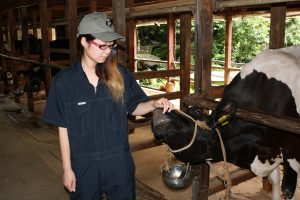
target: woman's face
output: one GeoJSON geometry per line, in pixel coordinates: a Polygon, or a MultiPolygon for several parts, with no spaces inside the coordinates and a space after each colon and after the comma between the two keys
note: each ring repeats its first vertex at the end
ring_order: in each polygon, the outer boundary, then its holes
{"type": "Polygon", "coordinates": [[[97,63],[101,63],[105,62],[105,61],[110,54],[115,45],[114,41],[106,42],[102,41],[98,39],[94,39],[93,41],[86,41],[84,37],[83,45],[85,48],[84,56],[86,56],[90,58],[92,60],[97,63]]]}

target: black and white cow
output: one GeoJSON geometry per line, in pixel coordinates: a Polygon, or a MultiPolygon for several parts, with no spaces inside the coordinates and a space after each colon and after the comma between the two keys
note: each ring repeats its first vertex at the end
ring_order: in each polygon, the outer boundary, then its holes
{"type": "MultiPolygon", "coordinates": [[[[295,199],[294,195],[297,183],[297,175],[300,170],[300,136],[291,133],[268,127],[244,121],[233,116],[236,108],[246,107],[278,115],[300,118],[300,46],[293,46],[291,47],[274,50],[266,50],[261,53],[249,63],[243,67],[241,71],[225,89],[222,99],[214,111],[208,116],[202,116],[201,111],[193,107],[188,109],[187,113],[194,118],[204,120],[211,130],[204,129],[198,127],[196,138],[190,147],[180,152],[174,153],[175,157],[183,162],[198,163],[211,159],[214,161],[219,161],[223,160],[220,142],[216,133],[215,126],[217,126],[221,133],[225,147],[228,161],[240,167],[249,169],[257,175],[264,177],[268,177],[273,187],[272,200],[280,200],[280,187],[279,178],[280,170],[279,166],[282,164],[284,168],[281,189],[286,199],[295,199]],[[225,125],[219,125],[218,121],[225,113],[229,113],[230,117],[229,122],[225,125]]],[[[190,118],[175,110],[169,113],[162,114],[161,110],[155,110],[153,114],[152,126],[152,130],[156,139],[161,139],[173,150],[180,149],[188,145],[192,139],[194,130],[195,123],[190,118]]]]}

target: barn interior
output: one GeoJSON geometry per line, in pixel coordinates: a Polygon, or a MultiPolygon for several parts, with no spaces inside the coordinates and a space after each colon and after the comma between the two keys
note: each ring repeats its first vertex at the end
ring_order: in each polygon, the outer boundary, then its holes
{"type": "MultiPolygon", "coordinates": [[[[232,28],[232,19],[237,16],[258,15],[265,15],[269,17],[271,25],[270,30],[269,48],[276,49],[284,46],[285,23],[286,16],[298,15],[300,8],[300,1],[292,0],[246,0],[127,0],[123,1],[115,0],[8,0],[0,2],[0,50],[1,94],[0,99],[1,115],[0,154],[3,159],[0,165],[0,199],[67,199],[67,194],[62,186],[60,177],[62,172],[58,141],[55,128],[41,122],[41,117],[52,79],[57,71],[67,67],[76,60],[78,54],[76,43],[78,22],[84,14],[94,11],[105,12],[112,18],[116,31],[127,37],[125,42],[118,43],[118,61],[130,69],[137,80],[156,78],[163,78],[169,81],[175,77],[178,87],[169,91],[144,87],[143,89],[151,99],[165,97],[173,101],[177,109],[185,109],[189,106],[195,105],[211,111],[216,105],[216,100],[222,96],[223,89],[230,81],[231,73],[235,70],[231,68],[232,28]],[[157,62],[157,60],[137,57],[138,46],[137,29],[138,24],[153,23],[157,21],[166,21],[168,29],[166,42],[169,50],[165,63],[166,69],[157,71],[138,71],[138,62],[157,62]],[[212,64],[212,23],[214,18],[221,18],[226,20],[224,79],[224,86],[214,86],[211,79],[212,64]],[[44,66],[44,79],[39,86],[26,91],[24,86],[31,81],[25,74],[33,66],[44,66]],[[180,42],[175,40],[175,20],[180,20],[180,42]],[[180,57],[176,68],[174,56],[176,42],[180,47],[180,57]],[[41,46],[36,46],[31,37],[41,39],[41,46]],[[196,34],[192,37],[192,22],[195,23],[196,34]],[[193,53],[196,58],[194,67],[190,62],[193,53]],[[195,40],[195,49],[191,49],[191,37],[195,40]],[[191,83],[196,90],[190,93],[191,83]],[[57,47],[54,40],[61,40],[57,47]]],[[[136,166],[137,188],[137,199],[219,199],[223,197],[225,192],[223,183],[215,177],[215,173],[206,163],[195,167],[199,176],[195,177],[192,185],[183,190],[172,190],[165,186],[161,178],[160,168],[165,159],[167,147],[154,141],[150,128],[151,116],[136,118],[130,118],[128,122],[130,127],[129,136],[131,148],[136,166]]],[[[231,166],[231,174],[237,199],[270,199],[270,193],[267,180],[254,176],[251,172],[231,166]]],[[[272,126],[268,120],[260,120],[255,117],[255,113],[241,112],[238,117],[250,119],[257,123],[272,126]]],[[[214,168],[222,171],[222,163],[216,163],[214,168]]],[[[279,120],[272,116],[267,116],[272,119],[279,120]]]]}

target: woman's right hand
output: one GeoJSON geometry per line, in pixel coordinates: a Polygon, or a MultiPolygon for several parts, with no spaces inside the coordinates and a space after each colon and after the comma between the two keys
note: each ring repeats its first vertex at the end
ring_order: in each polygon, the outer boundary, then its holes
{"type": "Polygon", "coordinates": [[[74,173],[72,169],[64,171],[63,178],[63,183],[66,188],[71,192],[75,192],[76,186],[76,178],[74,173]]]}

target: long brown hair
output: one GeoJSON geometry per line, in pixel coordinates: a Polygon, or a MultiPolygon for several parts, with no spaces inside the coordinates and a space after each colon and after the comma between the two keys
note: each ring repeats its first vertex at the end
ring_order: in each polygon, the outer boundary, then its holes
{"type": "MultiPolygon", "coordinates": [[[[118,66],[116,54],[116,50],[112,49],[110,54],[104,63],[98,63],[96,67],[96,75],[105,82],[111,94],[114,101],[120,103],[124,102],[123,101],[124,87],[124,82],[123,77],[121,73],[118,68],[118,66]]],[[[83,55],[84,49],[80,42],[82,37],[85,37],[87,42],[92,41],[97,38],[90,34],[85,34],[83,35],[79,35],[78,39],[77,40],[77,44],[79,49],[79,53],[80,59],[83,55]]]]}

